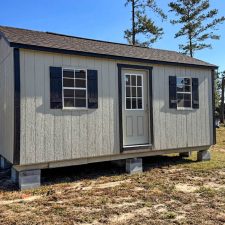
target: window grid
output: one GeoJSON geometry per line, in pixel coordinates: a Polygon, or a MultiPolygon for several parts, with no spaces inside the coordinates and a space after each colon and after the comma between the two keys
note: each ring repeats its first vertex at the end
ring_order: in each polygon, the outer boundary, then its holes
{"type": "Polygon", "coordinates": [[[125,109],[128,110],[142,110],[144,109],[143,104],[143,75],[139,74],[125,74],[125,109]]]}
{"type": "Polygon", "coordinates": [[[177,96],[177,107],[180,108],[192,108],[192,80],[191,78],[187,78],[177,77],[177,86],[176,84],[177,92],[176,90],[177,96]]]}
{"type": "Polygon", "coordinates": [[[80,69],[63,68],[62,73],[62,88],[63,104],[63,108],[68,109],[86,109],[87,107],[87,70],[81,69],[80,69]],[[82,78],[81,76],[76,74],[77,73],[83,73],[84,76],[82,78]],[[66,81],[67,82],[71,83],[68,86],[68,83],[66,85],[66,81]],[[69,82],[69,81],[73,80],[73,82],[69,82]],[[70,102],[70,105],[68,105],[68,102],[70,102]],[[67,74],[65,73],[69,73],[69,75],[67,74]],[[67,93],[71,92],[70,93],[70,94],[67,93]]]}

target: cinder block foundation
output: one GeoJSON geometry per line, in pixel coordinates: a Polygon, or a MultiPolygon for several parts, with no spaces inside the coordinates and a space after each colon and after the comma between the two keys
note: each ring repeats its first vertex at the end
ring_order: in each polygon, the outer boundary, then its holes
{"type": "Polygon", "coordinates": [[[191,156],[191,152],[181,152],[183,153],[179,153],[179,156],[183,158],[190,157],[191,156]]]}
{"type": "Polygon", "coordinates": [[[143,167],[142,158],[134,158],[132,159],[127,159],[126,162],[126,172],[130,174],[134,174],[143,172],[143,167]]]}
{"type": "Polygon", "coordinates": [[[16,171],[13,167],[11,170],[11,180],[19,185],[20,190],[26,190],[40,187],[41,183],[41,170],[37,170],[21,171],[16,171]]]}
{"type": "Polygon", "coordinates": [[[211,155],[209,151],[207,150],[202,150],[204,151],[199,151],[197,154],[197,161],[207,161],[211,160],[211,155]]]}
{"type": "Polygon", "coordinates": [[[3,169],[9,169],[11,167],[11,163],[7,161],[4,157],[0,156],[0,168],[3,169]]]}

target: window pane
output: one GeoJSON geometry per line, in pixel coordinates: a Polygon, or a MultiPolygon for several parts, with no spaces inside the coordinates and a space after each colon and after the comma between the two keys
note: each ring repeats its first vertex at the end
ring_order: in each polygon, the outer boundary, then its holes
{"type": "Polygon", "coordinates": [[[143,105],[142,107],[142,98],[139,98],[138,101],[138,109],[142,109],[143,105]]]}
{"type": "Polygon", "coordinates": [[[182,99],[178,99],[177,102],[177,106],[180,107],[184,107],[184,100],[182,99]]]}
{"type": "Polygon", "coordinates": [[[137,107],[137,100],[138,99],[134,98],[132,100],[132,109],[136,109],[137,107]]]}
{"type": "Polygon", "coordinates": [[[137,93],[136,95],[136,87],[132,87],[132,97],[136,97],[137,93]]]}
{"type": "Polygon", "coordinates": [[[82,70],[76,70],[75,73],[75,78],[81,78],[85,79],[86,77],[86,71],[82,70]]]}
{"type": "Polygon", "coordinates": [[[177,99],[179,100],[180,98],[180,100],[184,98],[183,95],[184,94],[177,94],[177,99]]]}
{"type": "Polygon", "coordinates": [[[191,86],[185,86],[185,92],[191,92],[191,86]]]}
{"type": "Polygon", "coordinates": [[[64,97],[74,97],[74,90],[66,89],[64,91],[64,97]]]}
{"type": "Polygon", "coordinates": [[[80,98],[86,98],[86,90],[75,90],[75,97],[80,97],[78,98],[82,97],[80,98]]]}
{"type": "Polygon", "coordinates": [[[132,75],[131,78],[131,84],[132,86],[136,86],[136,75],[132,75]]]}
{"type": "Polygon", "coordinates": [[[184,107],[188,107],[191,108],[191,101],[184,101],[184,107]]]}
{"type": "Polygon", "coordinates": [[[192,101],[191,100],[191,94],[184,94],[184,100],[192,101]]]}
{"type": "Polygon", "coordinates": [[[184,90],[184,89],[183,85],[178,85],[177,88],[177,92],[183,92],[184,90]]]}
{"type": "Polygon", "coordinates": [[[63,86],[66,87],[74,87],[74,79],[70,79],[64,78],[63,81],[63,86]]]}
{"type": "Polygon", "coordinates": [[[64,69],[63,72],[63,76],[69,78],[74,78],[74,70],[70,70],[64,69]]]}
{"type": "Polygon", "coordinates": [[[142,97],[142,89],[143,88],[139,87],[137,89],[137,95],[138,97],[142,97]]]}
{"type": "Polygon", "coordinates": [[[141,76],[137,76],[137,86],[142,86],[142,77],[141,76]]]}
{"type": "Polygon", "coordinates": [[[130,87],[126,87],[126,97],[130,97],[131,96],[130,93],[130,87]]]}
{"type": "Polygon", "coordinates": [[[131,99],[130,98],[126,98],[126,109],[131,109],[131,99]]]}
{"type": "Polygon", "coordinates": [[[190,78],[185,78],[184,81],[185,86],[186,85],[190,85],[190,78]]]}
{"type": "Polygon", "coordinates": [[[129,86],[130,84],[130,75],[126,75],[125,82],[126,80],[126,85],[129,86]]]}
{"type": "Polygon", "coordinates": [[[75,87],[86,88],[86,80],[76,79],[75,82],[75,87]]]}
{"type": "Polygon", "coordinates": [[[75,107],[86,107],[86,99],[77,99],[76,97],[75,102],[75,107]]]}
{"type": "Polygon", "coordinates": [[[184,83],[184,79],[182,78],[177,78],[177,85],[183,85],[184,83]]]}
{"type": "Polygon", "coordinates": [[[74,98],[64,98],[64,107],[74,107],[74,98]]]}

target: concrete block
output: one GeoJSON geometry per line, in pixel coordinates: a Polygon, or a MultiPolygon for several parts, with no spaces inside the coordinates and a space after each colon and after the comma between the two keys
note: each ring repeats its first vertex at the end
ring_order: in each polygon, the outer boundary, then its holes
{"type": "Polygon", "coordinates": [[[143,158],[134,158],[130,159],[126,159],[126,172],[132,174],[140,173],[143,172],[142,159],[143,158]]]}
{"type": "Polygon", "coordinates": [[[11,167],[11,163],[7,161],[4,157],[1,156],[0,159],[0,165],[1,169],[9,169],[11,167]]]}
{"type": "Polygon", "coordinates": [[[199,151],[197,154],[197,161],[209,161],[211,158],[210,152],[207,150],[202,150],[204,151],[199,151]]]}
{"type": "Polygon", "coordinates": [[[180,155],[179,156],[183,158],[184,157],[185,158],[186,157],[190,157],[191,156],[191,152],[183,152],[178,154],[180,155]]]}
{"type": "Polygon", "coordinates": [[[11,180],[16,183],[18,183],[20,190],[26,190],[40,187],[41,183],[41,170],[37,170],[21,171],[17,171],[13,168],[12,167],[11,176],[11,180]]]}

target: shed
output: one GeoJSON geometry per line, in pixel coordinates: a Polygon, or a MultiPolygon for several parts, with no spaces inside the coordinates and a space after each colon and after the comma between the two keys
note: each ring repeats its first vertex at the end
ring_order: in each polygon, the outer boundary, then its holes
{"type": "Polygon", "coordinates": [[[89,39],[47,32],[43,32],[0,26],[0,144],[1,166],[12,165],[12,178],[19,183],[22,189],[28,188],[40,185],[41,169],[69,166],[105,161],[126,160],[128,169],[132,172],[141,166],[141,157],[173,153],[179,153],[183,155],[193,151],[198,151],[199,159],[208,158],[208,148],[215,143],[214,113],[214,72],[217,66],[184,55],[176,52],[150,48],[136,47],[129,45],[89,39]]]}

